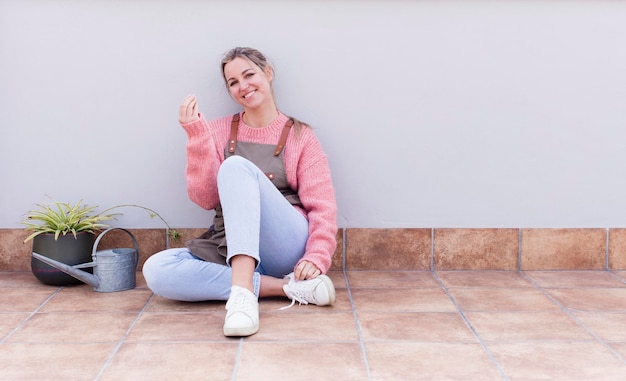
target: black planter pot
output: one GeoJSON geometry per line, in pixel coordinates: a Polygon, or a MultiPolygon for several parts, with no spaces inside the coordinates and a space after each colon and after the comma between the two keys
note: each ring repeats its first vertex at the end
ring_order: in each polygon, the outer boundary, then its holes
{"type": "MultiPolygon", "coordinates": [[[[92,251],[96,236],[89,233],[78,233],[76,238],[71,233],[64,236],[62,235],[55,240],[54,234],[41,234],[33,238],[33,252],[37,253],[55,260],[69,265],[73,265],[85,263],[92,261],[92,251]]],[[[31,269],[36,278],[44,284],[60,286],[83,283],[81,281],[33,257],[31,258],[31,269]]],[[[83,270],[89,271],[93,269],[88,268],[83,270]]]]}

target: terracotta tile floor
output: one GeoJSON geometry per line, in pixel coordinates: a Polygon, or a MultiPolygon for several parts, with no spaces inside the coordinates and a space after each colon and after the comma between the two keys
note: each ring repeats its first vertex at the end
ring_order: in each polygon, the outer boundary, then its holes
{"type": "Polygon", "coordinates": [[[30,273],[0,272],[0,380],[379,380],[626,380],[626,272],[586,271],[541,271],[519,272],[480,271],[438,272],[350,271],[330,273],[337,287],[338,299],[334,307],[296,306],[284,311],[278,311],[288,300],[262,300],[261,305],[261,330],[256,335],[243,339],[224,337],[221,332],[225,303],[179,303],[154,296],[146,287],[139,272],[137,289],[114,293],[97,293],[89,286],[57,287],[41,285],[30,273]]]}

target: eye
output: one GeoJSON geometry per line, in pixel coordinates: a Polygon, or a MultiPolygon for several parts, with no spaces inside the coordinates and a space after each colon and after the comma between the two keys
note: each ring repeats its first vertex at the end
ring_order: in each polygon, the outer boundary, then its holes
{"type": "Polygon", "coordinates": [[[254,72],[250,72],[246,74],[245,77],[245,78],[249,78],[255,74],[254,72]]]}
{"type": "Polygon", "coordinates": [[[238,83],[235,79],[234,81],[232,81],[228,83],[229,87],[231,87],[237,84],[238,83]]]}

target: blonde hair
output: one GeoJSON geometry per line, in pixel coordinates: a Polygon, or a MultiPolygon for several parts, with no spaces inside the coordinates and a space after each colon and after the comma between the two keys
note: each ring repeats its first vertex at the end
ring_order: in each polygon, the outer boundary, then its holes
{"type": "MultiPolygon", "coordinates": [[[[243,58],[248,60],[265,72],[270,72],[274,75],[274,69],[269,63],[267,59],[259,50],[248,47],[235,47],[224,54],[224,55],[221,61],[221,68],[222,76],[226,82],[224,69],[227,64],[237,58],[243,58]]],[[[294,129],[297,135],[303,128],[310,128],[309,125],[296,119],[297,118],[289,117],[294,120],[294,129]]]]}

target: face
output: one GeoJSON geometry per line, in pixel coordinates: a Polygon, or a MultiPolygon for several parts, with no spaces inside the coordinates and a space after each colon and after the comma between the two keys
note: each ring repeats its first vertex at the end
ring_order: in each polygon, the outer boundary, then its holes
{"type": "Polygon", "coordinates": [[[263,105],[267,102],[273,102],[273,98],[271,90],[271,85],[272,75],[269,69],[265,71],[246,58],[237,57],[224,66],[224,75],[228,89],[234,100],[245,108],[252,109],[263,105]]]}

